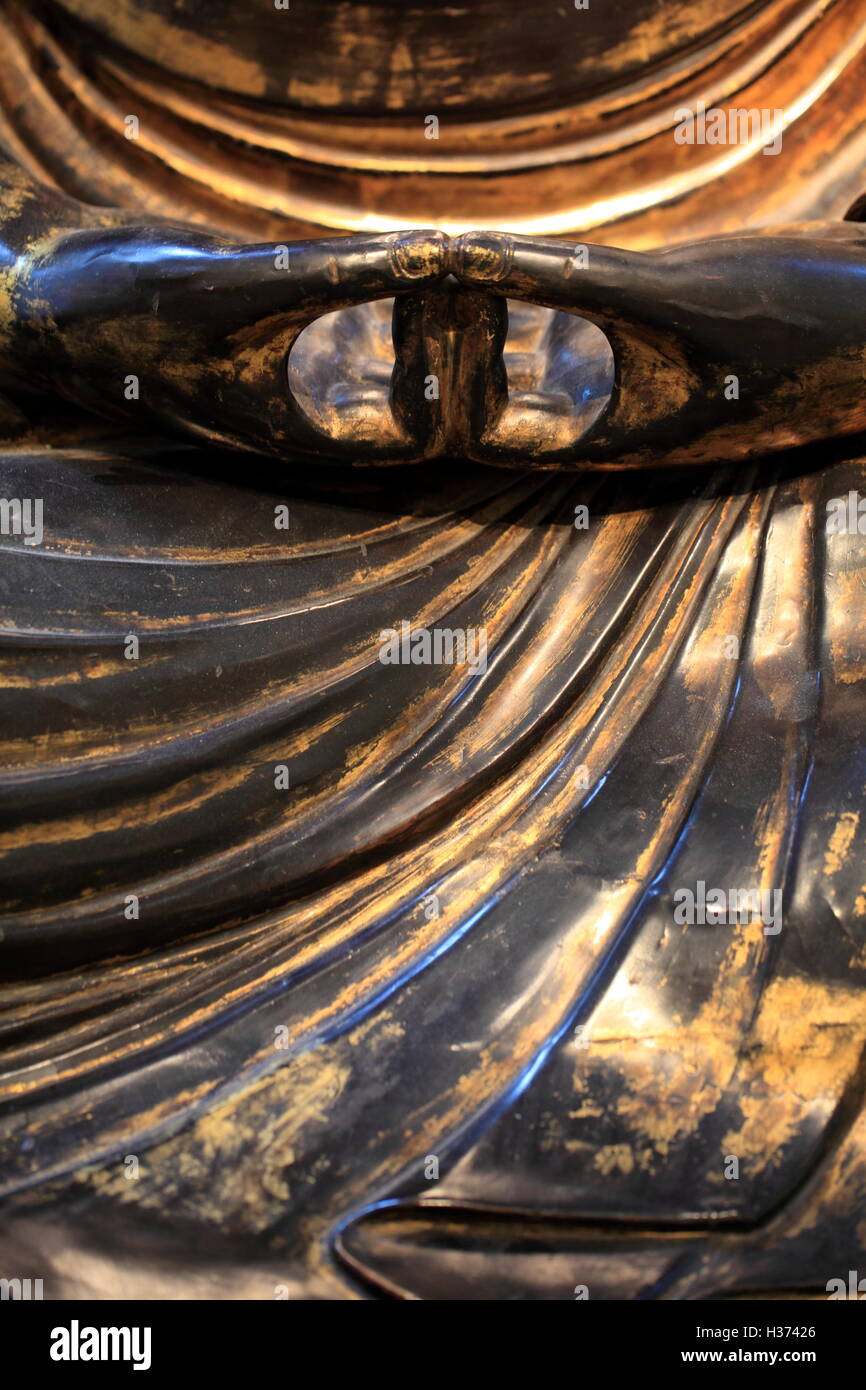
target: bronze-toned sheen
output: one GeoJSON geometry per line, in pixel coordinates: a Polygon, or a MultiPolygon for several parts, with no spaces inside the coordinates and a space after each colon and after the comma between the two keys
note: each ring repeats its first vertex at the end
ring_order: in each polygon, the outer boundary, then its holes
{"type": "Polygon", "coordinates": [[[864,10],[855,0],[700,4],[557,5],[545,25],[523,0],[450,7],[295,0],[290,11],[202,0],[0,2],[0,498],[42,500],[44,534],[0,533],[0,1273],[43,1278],[46,1299],[206,1298],[571,1300],[580,1284],[596,1299],[825,1298],[829,1280],[866,1267],[866,778],[866,612],[863,229],[842,216],[865,192],[864,10]],[[674,143],[675,109],[695,100],[782,109],[782,152],[674,143]],[[782,921],[683,922],[677,900],[700,885],[781,893],[782,921]],[[474,660],[412,661],[414,633],[484,636],[474,660]],[[423,136],[427,112],[440,116],[439,141],[423,136]]]}
{"type": "Polygon", "coordinates": [[[436,226],[451,233],[488,228],[541,236],[560,235],[638,249],[811,218],[840,220],[861,191],[866,135],[861,95],[866,71],[866,21],[861,0],[764,0],[720,6],[716,0],[595,0],[582,12],[569,0],[477,0],[443,9],[440,0],[352,4],[331,0],[292,0],[288,11],[269,3],[209,0],[2,0],[0,35],[8,59],[0,69],[0,135],[26,169],[79,199],[227,231],[244,241],[436,226]],[[780,154],[765,157],[759,138],[740,145],[676,144],[677,112],[703,102],[707,108],[779,111],[780,154]],[[439,120],[438,139],[427,138],[429,114],[439,120]],[[129,114],[140,121],[135,139],[127,139],[129,114]]]}

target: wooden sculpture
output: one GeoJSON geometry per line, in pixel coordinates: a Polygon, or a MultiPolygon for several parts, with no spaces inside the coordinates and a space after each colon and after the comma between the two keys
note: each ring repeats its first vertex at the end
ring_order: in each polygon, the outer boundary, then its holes
{"type": "Polygon", "coordinates": [[[737,3],[722,23],[708,4],[556,6],[545,25],[527,0],[458,8],[448,28],[437,5],[295,3],[287,10],[199,0],[2,0],[0,92],[0,787],[0,1275],[43,1278],[46,1298],[601,1298],[815,1297],[866,1260],[866,776],[864,772],[866,239],[858,219],[866,165],[866,19],[858,1],[737,3]],[[734,145],[674,136],[698,104],[771,113],[734,145]]]}

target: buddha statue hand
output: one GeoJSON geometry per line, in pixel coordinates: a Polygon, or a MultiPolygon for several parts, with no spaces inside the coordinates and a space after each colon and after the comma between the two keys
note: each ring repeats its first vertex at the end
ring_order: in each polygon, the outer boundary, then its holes
{"type": "Polygon", "coordinates": [[[472,443],[472,457],[491,463],[511,463],[531,455],[535,464],[554,468],[686,465],[746,458],[866,428],[864,285],[866,281],[866,239],[860,225],[839,223],[715,238],[649,254],[493,233],[468,233],[451,244],[451,268],[469,288],[581,316],[601,328],[612,346],[616,369],[609,405],[583,430],[577,408],[550,412],[540,429],[537,411],[514,396],[472,443]]]}
{"type": "MultiPolygon", "coordinates": [[[[287,378],[287,356],[303,328],[322,315],[369,301],[422,291],[446,271],[447,238],[432,230],[239,247],[227,241],[164,225],[118,225],[61,232],[7,252],[4,290],[8,298],[0,355],[4,388],[54,393],[104,415],[126,417],[151,428],[179,430],[205,441],[280,455],[331,455],[353,461],[364,454],[365,422],[356,415],[347,422],[335,408],[324,433],[293,396],[287,378]]],[[[375,443],[375,462],[394,462],[417,455],[419,449],[390,405],[387,385],[371,400],[366,432],[375,443]]]]}

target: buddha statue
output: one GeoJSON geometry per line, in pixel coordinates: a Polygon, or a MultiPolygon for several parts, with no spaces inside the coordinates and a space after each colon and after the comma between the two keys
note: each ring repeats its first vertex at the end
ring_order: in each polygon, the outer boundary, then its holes
{"type": "Polygon", "coordinates": [[[865,28],[856,2],[732,4],[723,18],[684,0],[556,6],[543,24],[527,0],[456,7],[303,0],[272,6],[198,0],[0,0],[0,361],[2,586],[0,805],[0,1276],[38,1279],[50,1299],[818,1299],[866,1258],[864,770],[864,280],[865,28]],[[771,116],[707,124],[712,110],[771,116]]]}

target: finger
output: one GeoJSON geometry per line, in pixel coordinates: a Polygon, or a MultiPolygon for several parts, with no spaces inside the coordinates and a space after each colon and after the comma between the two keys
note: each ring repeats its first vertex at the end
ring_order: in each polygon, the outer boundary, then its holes
{"type": "Polygon", "coordinates": [[[448,268],[448,238],[438,230],[425,230],[365,236],[342,237],[289,244],[249,246],[214,257],[208,268],[208,282],[231,298],[233,316],[244,316],[251,322],[284,309],[312,319],[319,314],[429,286],[445,274],[448,268]]]}
{"type": "Polygon", "coordinates": [[[525,238],[507,233],[467,233],[452,242],[451,269],[464,283],[496,293],[527,300],[550,307],[585,312],[614,322],[656,316],[664,273],[657,260],[650,255],[610,247],[525,238]]]}

